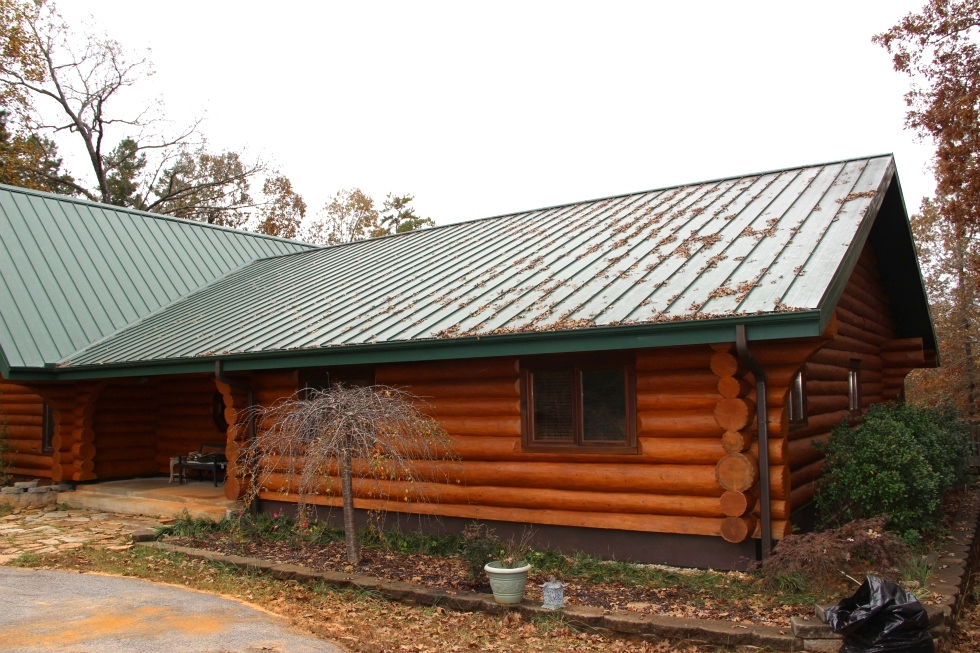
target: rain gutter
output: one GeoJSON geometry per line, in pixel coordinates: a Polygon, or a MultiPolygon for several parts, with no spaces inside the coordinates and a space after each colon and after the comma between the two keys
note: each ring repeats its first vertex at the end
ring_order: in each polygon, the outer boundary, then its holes
{"type": "Polygon", "coordinates": [[[736,325],[736,346],[739,362],[754,375],[756,383],[758,446],[760,495],[760,506],[762,560],[770,558],[772,548],[771,525],[771,498],[769,456],[768,415],[766,397],[766,382],[764,370],[749,350],[745,323],[736,325]]]}
{"type": "MultiPolygon", "coordinates": [[[[223,369],[232,372],[301,367],[413,362],[501,356],[516,356],[694,345],[730,341],[733,326],[742,322],[752,323],[752,340],[768,340],[818,336],[823,333],[832,311],[813,310],[634,325],[624,325],[573,330],[429,339],[254,352],[222,353],[223,369]]],[[[42,367],[11,367],[7,380],[58,380],[205,373],[212,369],[213,358],[203,355],[168,359],[153,359],[97,364],[71,364],[70,358],[58,363],[49,363],[42,367]]]]}

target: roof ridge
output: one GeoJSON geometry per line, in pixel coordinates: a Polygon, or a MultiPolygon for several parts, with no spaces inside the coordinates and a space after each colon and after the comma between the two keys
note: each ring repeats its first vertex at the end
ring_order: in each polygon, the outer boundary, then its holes
{"type": "MultiPolygon", "coordinates": [[[[856,161],[888,157],[894,158],[894,154],[887,152],[866,156],[851,157],[831,161],[793,166],[749,173],[733,175],[692,182],[675,184],[662,187],[630,192],[626,192],[595,198],[562,203],[538,208],[488,216],[417,229],[405,232],[388,234],[341,243],[319,246],[322,249],[333,249],[372,241],[378,241],[398,237],[403,237],[452,228],[459,226],[544,212],[580,205],[590,204],[633,196],[662,192],[680,188],[704,185],[745,178],[825,166],[856,161]]],[[[275,255],[275,258],[306,253],[301,251],[275,255]]]]}
{"type": "Polygon", "coordinates": [[[291,239],[240,229],[182,218],[169,215],[93,201],[86,198],[82,198],[4,184],[0,184],[0,191],[30,195],[62,202],[66,202],[112,210],[142,217],[179,223],[196,227],[207,228],[253,237],[303,246],[313,249],[322,247],[299,240],[291,239]]]}

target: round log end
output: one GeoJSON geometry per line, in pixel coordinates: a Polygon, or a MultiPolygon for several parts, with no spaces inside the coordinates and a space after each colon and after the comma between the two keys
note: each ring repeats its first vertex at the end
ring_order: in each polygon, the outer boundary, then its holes
{"type": "Polygon", "coordinates": [[[749,537],[756,527],[757,523],[756,519],[750,516],[736,517],[729,516],[723,520],[720,531],[723,538],[730,543],[738,543],[742,542],[749,537]]]}
{"type": "Polygon", "coordinates": [[[739,453],[727,455],[716,464],[716,478],[719,484],[723,489],[738,492],[744,492],[754,486],[758,480],[759,471],[757,461],[747,455],[739,453]]]}
{"type": "Polygon", "coordinates": [[[720,498],[722,512],[727,516],[732,517],[739,517],[747,514],[752,508],[755,502],[755,497],[750,493],[730,491],[726,491],[720,498]]]}
{"type": "Polygon", "coordinates": [[[720,378],[717,385],[719,394],[726,398],[735,398],[748,396],[752,389],[752,384],[745,379],[732,376],[733,377],[724,377],[720,378]]]}
{"type": "Polygon", "coordinates": [[[755,405],[751,400],[743,398],[726,398],[719,401],[714,408],[715,421],[719,426],[727,431],[739,431],[750,425],[754,417],[755,405]]]}
{"type": "Polygon", "coordinates": [[[755,440],[755,433],[748,433],[740,431],[726,431],[722,438],[722,445],[727,453],[742,453],[749,450],[752,444],[755,440]]]}
{"type": "Polygon", "coordinates": [[[710,362],[710,367],[713,373],[720,377],[730,377],[734,376],[738,373],[739,367],[737,358],[729,353],[717,352],[712,355],[710,362]]]}

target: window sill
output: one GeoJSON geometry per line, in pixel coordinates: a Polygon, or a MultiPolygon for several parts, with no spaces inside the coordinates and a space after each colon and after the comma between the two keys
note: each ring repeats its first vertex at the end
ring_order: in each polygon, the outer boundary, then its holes
{"type": "Polygon", "coordinates": [[[628,445],[619,444],[599,445],[545,444],[536,443],[522,445],[521,451],[525,453],[566,453],[624,455],[637,455],[641,452],[638,444],[628,445]]]}

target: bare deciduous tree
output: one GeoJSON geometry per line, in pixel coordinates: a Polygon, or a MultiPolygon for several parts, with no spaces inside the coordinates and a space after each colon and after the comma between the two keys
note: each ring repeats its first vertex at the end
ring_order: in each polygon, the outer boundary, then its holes
{"type": "MultiPolygon", "coordinates": [[[[343,514],[348,562],[356,565],[360,559],[354,522],[354,477],[375,483],[371,496],[388,499],[388,482],[414,483],[422,479],[421,462],[455,459],[451,438],[437,422],[419,410],[421,400],[408,392],[388,386],[334,386],[327,390],[305,389],[269,407],[256,407],[256,422],[263,426],[252,441],[243,446],[236,463],[247,476],[245,502],[251,505],[260,492],[275,489],[286,492],[296,491],[299,516],[306,517],[312,495],[336,492],[338,482],[343,501],[343,514]]],[[[431,469],[425,469],[426,480],[452,481],[453,465],[441,467],[436,480],[431,469]]]]}

